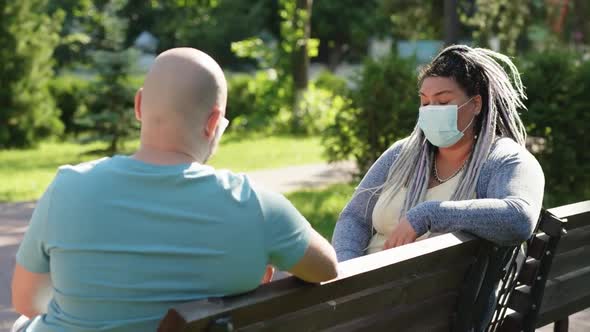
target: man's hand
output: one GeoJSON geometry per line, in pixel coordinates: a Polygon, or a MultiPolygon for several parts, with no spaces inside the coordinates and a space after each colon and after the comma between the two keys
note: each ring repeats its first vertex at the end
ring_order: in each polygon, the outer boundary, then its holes
{"type": "Polygon", "coordinates": [[[270,282],[272,279],[275,272],[275,268],[273,266],[269,265],[267,265],[266,268],[265,273],[261,281],[261,284],[265,284],[270,282]]]}
{"type": "Polygon", "coordinates": [[[383,248],[384,250],[397,247],[403,245],[414,242],[416,240],[417,236],[416,232],[408,221],[406,217],[403,216],[386,241],[383,248]]]}

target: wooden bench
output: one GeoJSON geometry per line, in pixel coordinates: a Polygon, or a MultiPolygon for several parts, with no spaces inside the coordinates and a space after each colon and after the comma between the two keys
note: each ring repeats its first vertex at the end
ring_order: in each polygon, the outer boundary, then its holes
{"type": "Polygon", "coordinates": [[[562,237],[557,247],[544,292],[543,300],[539,316],[537,320],[537,328],[557,321],[556,330],[567,331],[568,323],[568,316],[586,308],[590,308],[590,201],[579,203],[551,210],[554,215],[567,220],[566,225],[567,234],[562,237]]]}
{"type": "MultiPolygon", "coordinates": [[[[307,284],[291,277],[262,286],[249,293],[237,296],[197,301],[178,305],[170,310],[161,322],[158,331],[313,331],[469,331],[481,313],[472,309],[471,303],[486,301],[492,288],[484,289],[481,281],[491,275],[491,284],[495,284],[501,273],[493,273],[504,261],[503,257],[494,260],[498,252],[508,252],[510,248],[499,248],[486,241],[461,233],[448,234],[340,263],[340,274],[337,279],[317,285],[307,284]]],[[[565,291],[570,295],[578,289],[588,290],[590,286],[589,273],[590,259],[583,260],[583,255],[587,255],[589,228],[578,225],[584,225],[579,216],[564,208],[551,210],[558,216],[568,217],[568,235],[564,236],[555,259],[554,271],[547,283],[546,299],[538,318],[538,326],[566,318],[570,314],[587,307],[589,297],[583,291],[571,299],[559,295],[565,291]],[[573,270],[575,277],[568,277],[573,270]]]]}
{"type": "Polygon", "coordinates": [[[542,215],[541,222],[547,222],[545,232],[542,228],[529,242],[528,256],[519,275],[514,289],[507,299],[505,305],[511,312],[498,324],[498,328],[493,328],[489,331],[532,331],[536,328],[555,322],[554,331],[568,331],[568,316],[586,308],[590,308],[590,200],[549,210],[542,215]],[[561,225],[555,224],[555,219],[559,220],[561,225]]]}

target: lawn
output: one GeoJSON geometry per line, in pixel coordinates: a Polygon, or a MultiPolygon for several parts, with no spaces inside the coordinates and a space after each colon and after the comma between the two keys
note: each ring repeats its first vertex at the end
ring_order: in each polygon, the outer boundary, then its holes
{"type": "Polygon", "coordinates": [[[340,213],[346,204],[350,199],[354,190],[354,185],[350,184],[336,184],[323,189],[305,190],[295,192],[285,195],[294,205],[310,222],[316,230],[329,240],[331,240],[334,227],[340,213]]]}
{"type": "MultiPolygon", "coordinates": [[[[57,167],[64,164],[74,164],[102,157],[103,155],[91,152],[106,147],[101,143],[95,143],[88,145],[82,145],[72,142],[61,143],[45,142],[35,149],[21,150],[0,150],[0,202],[28,201],[38,199],[55,174],[57,167]]],[[[322,162],[322,150],[319,138],[314,137],[308,138],[278,136],[245,138],[229,134],[223,137],[220,147],[210,163],[217,168],[226,168],[238,172],[275,168],[322,162]]],[[[131,151],[139,144],[136,140],[128,143],[127,148],[131,151]]]]}

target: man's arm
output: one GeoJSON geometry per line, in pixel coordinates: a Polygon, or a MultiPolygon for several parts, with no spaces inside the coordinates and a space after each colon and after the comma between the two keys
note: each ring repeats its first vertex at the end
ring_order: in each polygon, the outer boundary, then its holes
{"type": "Polygon", "coordinates": [[[338,274],[336,254],[333,248],[327,240],[322,237],[319,233],[312,229],[310,232],[309,244],[303,256],[289,271],[290,273],[303,280],[309,282],[318,282],[325,281],[336,278],[338,274]]]}
{"type": "Polygon", "coordinates": [[[268,257],[268,263],[283,271],[288,271],[302,280],[310,282],[320,282],[335,278],[337,274],[337,262],[335,252],[329,242],[313,229],[309,223],[289,201],[282,195],[262,190],[258,190],[258,194],[264,219],[262,224],[268,257]]]}
{"type": "Polygon", "coordinates": [[[13,305],[16,311],[30,318],[46,311],[47,305],[51,296],[52,286],[49,271],[49,254],[45,246],[45,241],[47,222],[51,197],[55,180],[48,188],[37,204],[34,211],[27,230],[21,243],[16,255],[16,265],[14,271],[12,283],[12,299],[13,305]]]}
{"type": "Polygon", "coordinates": [[[51,281],[49,273],[32,273],[16,262],[12,282],[12,303],[14,308],[17,312],[30,318],[34,317],[46,311],[48,301],[51,295],[51,281]]]}

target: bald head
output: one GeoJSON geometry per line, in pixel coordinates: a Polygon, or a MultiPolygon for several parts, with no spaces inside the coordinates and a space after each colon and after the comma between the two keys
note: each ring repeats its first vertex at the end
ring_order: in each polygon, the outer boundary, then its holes
{"type": "Polygon", "coordinates": [[[197,127],[202,127],[212,111],[216,110],[224,114],[227,95],[227,87],[224,75],[218,64],[208,55],[198,50],[190,48],[176,48],[164,52],[157,57],[145,80],[141,98],[142,126],[172,125],[176,126],[178,130],[182,129],[193,130],[197,127]]]}

